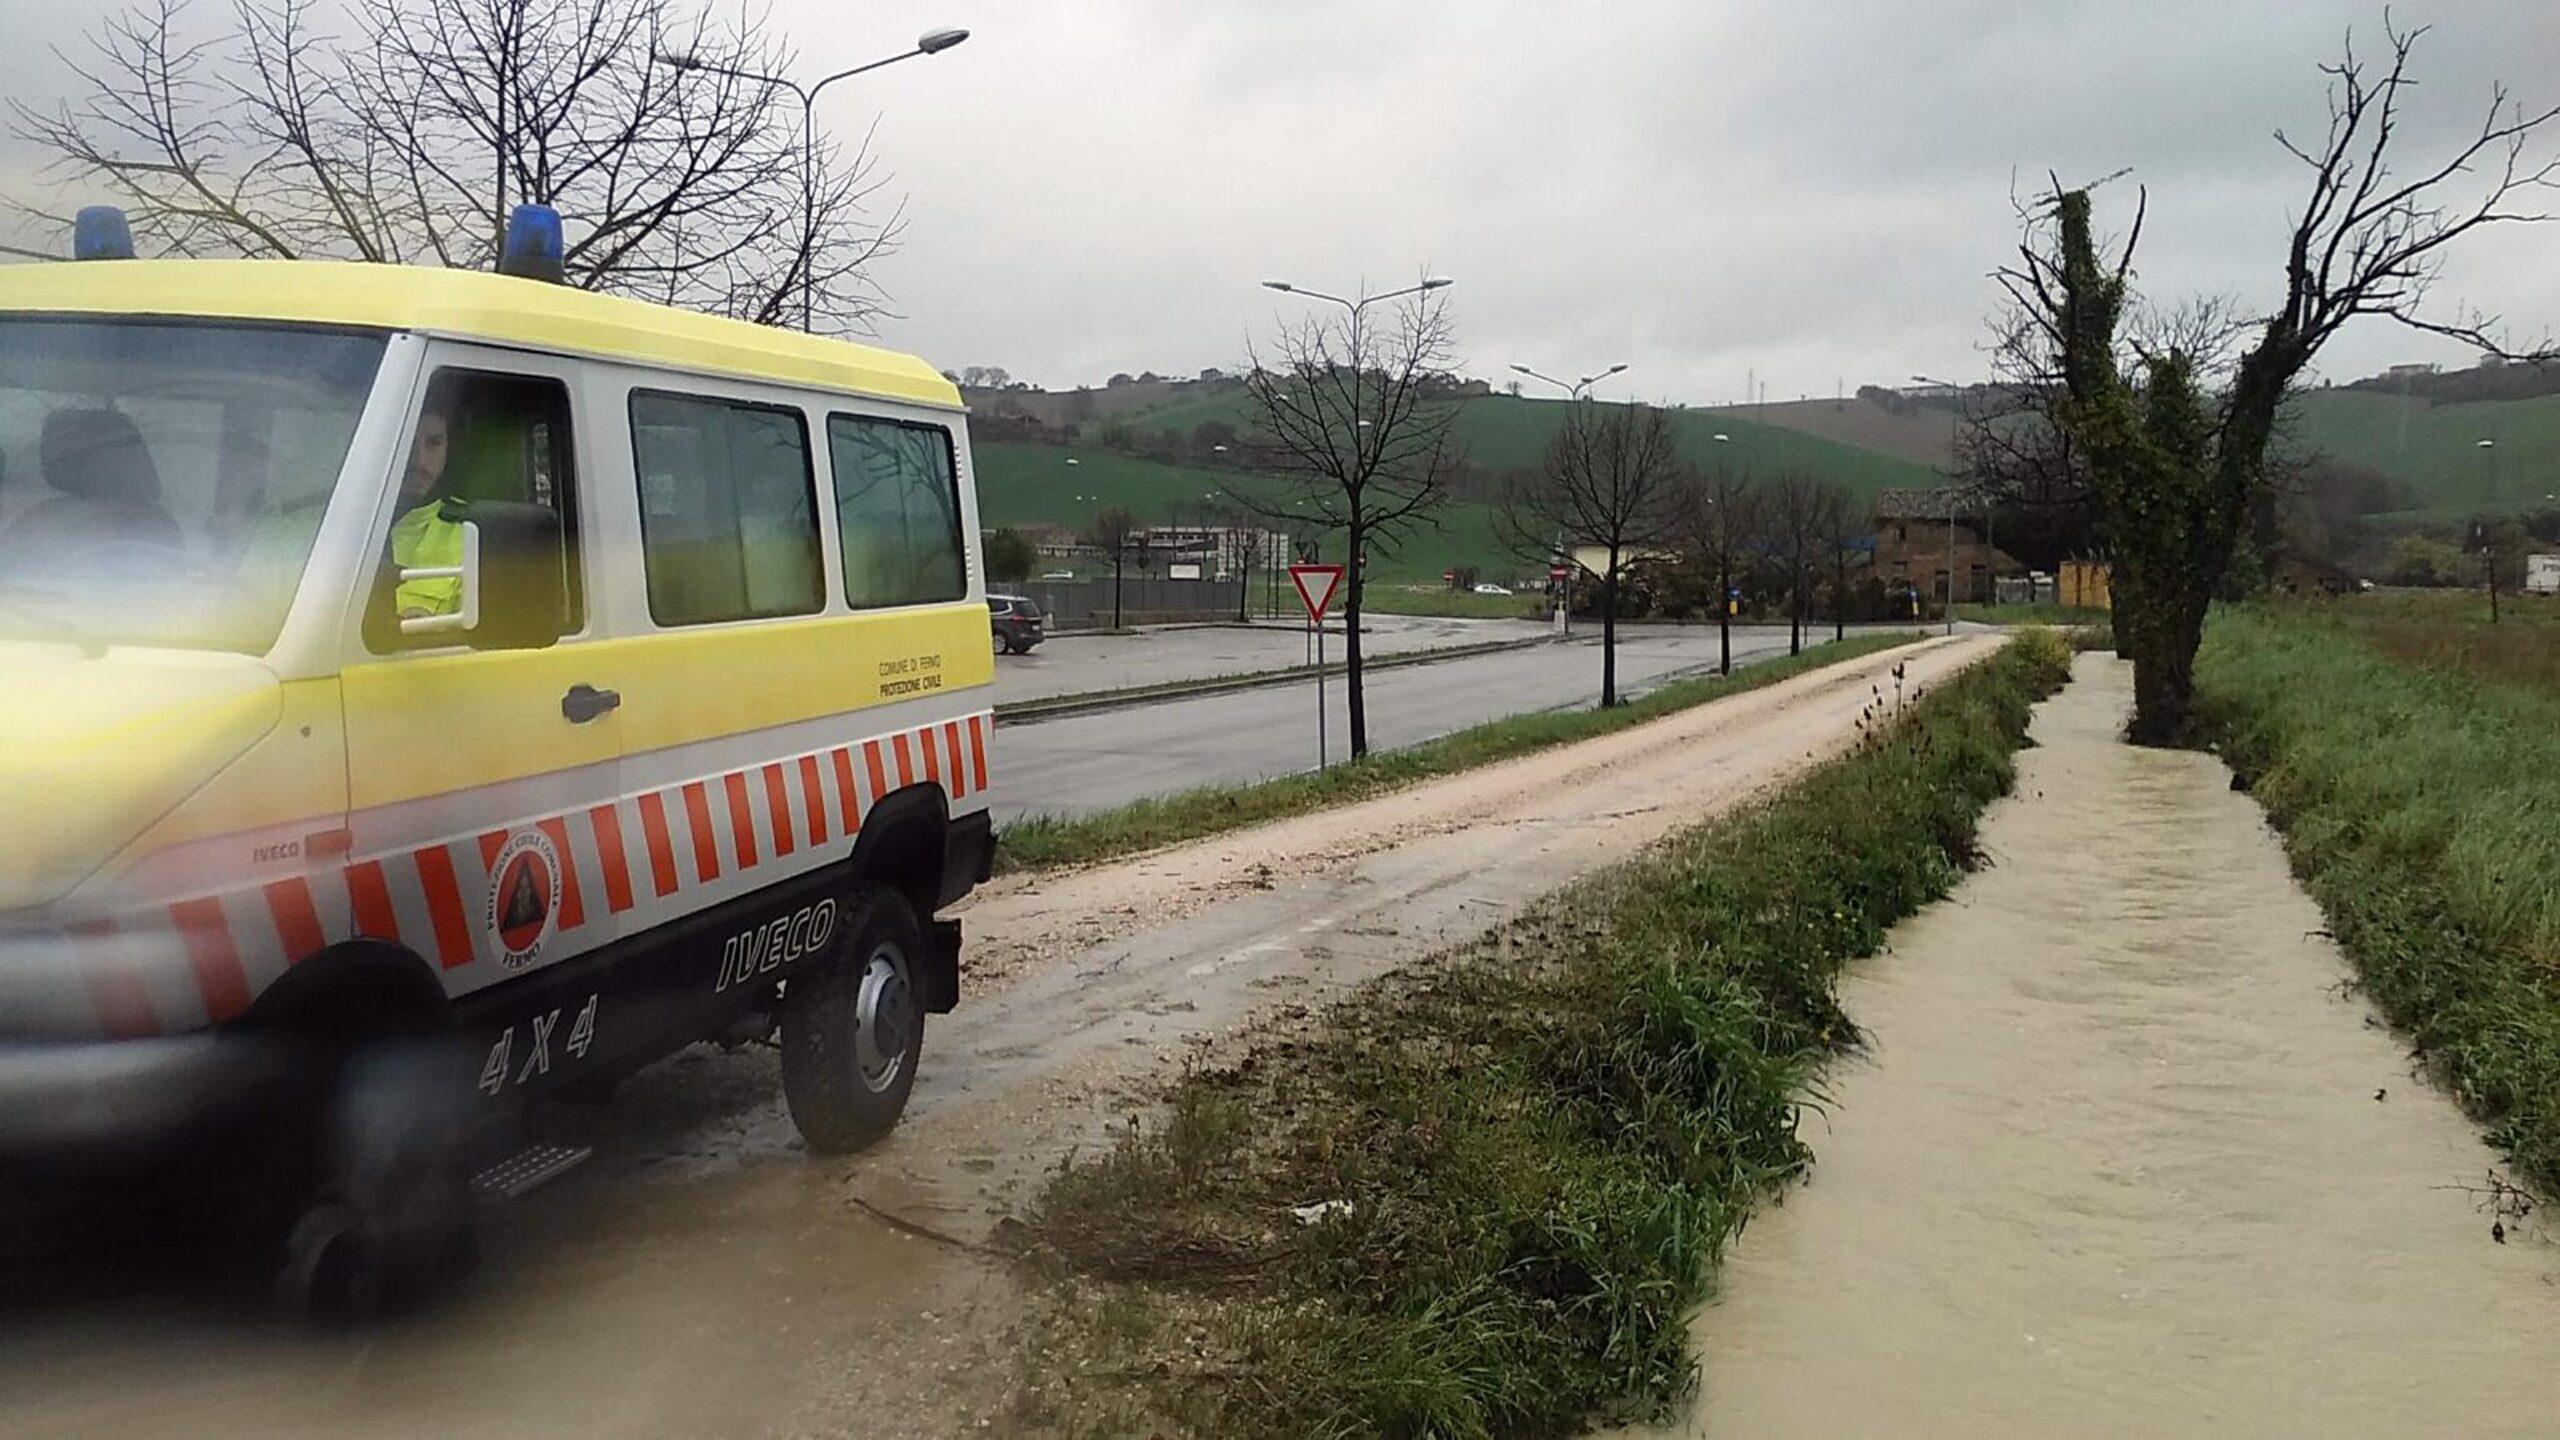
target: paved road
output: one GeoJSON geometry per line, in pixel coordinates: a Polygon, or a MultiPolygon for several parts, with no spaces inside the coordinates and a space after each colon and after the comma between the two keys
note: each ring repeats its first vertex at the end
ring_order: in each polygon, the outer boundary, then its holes
{"type": "MultiPolygon", "coordinates": [[[[1000,774],[996,813],[999,825],[1025,814],[1073,816],[1203,784],[1253,780],[1312,768],[1317,748],[1314,683],[1299,682],[1003,727],[998,747],[1000,774]]],[[[1368,708],[1373,749],[1406,746],[1504,715],[1589,705],[1596,699],[1601,659],[1598,643],[1578,637],[1568,642],[1388,670],[1368,677],[1368,708]]],[[[1716,631],[1700,628],[1634,630],[1620,637],[1618,673],[1628,694],[1715,668],[1719,652],[1716,631]]],[[[1787,653],[1786,629],[1754,626],[1734,631],[1736,665],[1787,653]]],[[[1327,684],[1329,752],[1338,760],[1346,754],[1345,694],[1338,678],[1327,684]]]]}
{"type": "MultiPolygon", "coordinates": [[[[1077,634],[1053,637],[1026,656],[997,656],[995,700],[1000,704],[1058,695],[1085,693],[1288,668],[1306,662],[1304,624],[1259,623],[1251,627],[1223,626],[1151,630],[1133,635],[1077,634]]],[[[1548,636],[1548,624],[1525,620],[1480,620],[1371,615],[1363,624],[1368,654],[1382,655],[1548,636]]],[[[1338,623],[1328,628],[1327,657],[1339,659],[1342,635],[1338,623]]]]}

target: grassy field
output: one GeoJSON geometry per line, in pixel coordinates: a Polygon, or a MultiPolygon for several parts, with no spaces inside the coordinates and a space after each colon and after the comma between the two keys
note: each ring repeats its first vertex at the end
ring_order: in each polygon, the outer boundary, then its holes
{"type": "Polygon", "coordinates": [[[2212,620],[2198,664],[2199,702],[2209,732],[2284,832],[2294,864],[2373,997],[2545,1197],[2560,1197],[2560,822],[2560,692],[2548,656],[2560,637],[2547,614],[2539,624],[2499,626],[2519,643],[2484,642],[2485,624],[2462,621],[2440,597],[2365,597],[2335,604],[2228,609],[2212,620]]]}
{"type": "Polygon", "coordinates": [[[1548,711],[1493,720],[1413,747],[1384,751],[1316,773],[1288,775],[1244,786],[1215,786],[1144,800],[1073,821],[1030,817],[1005,827],[998,837],[998,865],[1003,870],[1029,869],[1105,860],[1366,798],[1430,778],[1624,728],[1707,701],[1771,684],[1831,663],[1912,642],[1917,634],[1872,634],[1808,647],[1799,655],[1747,666],[1731,674],[1673,682],[1613,710],[1548,711]]]}
{"type": "Polygon", "coordinates": [[[1833,991],[1840,966],[1881,946],[1889,926],[1956,885],[1982,808],[2008,788],[2032,701],[2061,683],[2069,653],[2051,632],[2029,632],[1994,660],[1945,685],[1771,802],[1674,839],[1626,869],[1576,888],[1474,948],[1371,985],[1306,1025],[1267,1036],[1235,1065],[1192,1073],[1172,1094],[1167,1120],[1060,1174],[1042,1198],[1032,1231],[1068,1282],[1017,1399],[1022,1426],[1081,1434],[1404,1436],[1575,1435],[1595,1424],[1662,1414],[1693,1382],[1684,1324],[1751,1207],[1810,1163],[1797,1123],[1827,1060],[1858,1038],[1833,991]],[[1298,1224],[1286,1212],[1311,1201],[1340,1202],[1298,1224]]]}
{"type": "Polygon", "coordinates": [[[2038,603],[2034,604],[2004,605],[1958,604],[1956,608],[1957,619],[1999,625],[2045,625],[2065,628],[2110,623],[2111,613],[2104,609],[2062,606],[2057,604],[2038,603]]]}
{"type": "Polygon", "coordinates": [[[1543,618],[1547,612],[1543,591],[1524,591],[1505,596],[1490,596],[1451,590],[1446,585],[1397,583],[1375,585],[1367,594],[1367,606],[1380,613],[1461,618],[1543,618]]]}
{"type": "Polygon", "coordinates": [[[2551,503],[2545,497],[2560,490],[2553,473],[2560,467],[2560,395],[2525,400],[2440,404],[2373,391],[2332,389],[2306,392],[2293,405],[2292,441],[2302,450],[2366,464],[2410,483],[2422,503],[2408,517],[2459,521],[2482,509],[2510,513],[2551,503]],[[2497,443],[2486,451],[2476,443],[2485,437],[2497,443]]]}
{"type": "Polygon", "coordinates": [[[2401,662],[2466,673],[2491,681],[2534,686],[2560,695],[2560,600],[2545,596],[2501,595],[2499,624],[2488,624],[2489,605],[2485,591],[2395,590],[2362,595],[2325,607],[2325,613],[2353,630],[2383,654],[2401,662]]]}
{"type": "MultiPolygon", "coordinates": [[[[1862,500],[1884,487],[1923,487],[1939,483],[1935,468],[1881,451],[1843,443],[1778,424],[1760,423],[1729,409],[1673,410],[1673,429],[1684,455],[1702,464],[1725,461],[1763,475],[1795,467],[1841,483],[1862,500]]],[[[1456,431],[1474,463],[1496,471],[1535,468],[1566,411],[1566,402],[1495,394],[1465,401],[1456,431]]],[[[1193,387],[1175,400],[1131,411],[1123,420],[1136,429],[1188,433],[1204,422],[1219,421],[1242,427],[1248,416],[1241,386],[1193,387]]]]}
{"type": "MultiPolygon", "coordinates": [[[[1226,487],[1267,494],[1268,481],[1203,468],[1157,462],[1085,448],[987,441],[973,446],[982,525],[990,529],[1042,521],[1083,529],[1100,509],[1123,506],[1141,523],[1205,522],[1216,507],[1227,505],[1226,487]]],[[[1397,583],[1435,582],[1449,568],[1475,564],[1492,576],[1530,568],[1507,555],[1496,534],[1492,506],[1457,501],[1392,548],[1382,543],[1372,547],[1370,574],[1374,580],[1397,583]]],[[[1345,546],[1338,534],[1324,544],[1322,559],[1340,560],[1345,546]]]]}

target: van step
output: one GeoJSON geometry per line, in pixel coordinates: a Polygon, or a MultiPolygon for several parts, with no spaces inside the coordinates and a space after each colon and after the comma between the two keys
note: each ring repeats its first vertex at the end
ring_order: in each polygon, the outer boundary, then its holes
{"type": "Polygon", "coordinates": [[[593,1148],[539,1142],[530,1144],[509,1157],[478,1172],[472,1179],[473,1189],[487,1197],[514,1200],[579,1166],[593,1155],[593,1148]]]}

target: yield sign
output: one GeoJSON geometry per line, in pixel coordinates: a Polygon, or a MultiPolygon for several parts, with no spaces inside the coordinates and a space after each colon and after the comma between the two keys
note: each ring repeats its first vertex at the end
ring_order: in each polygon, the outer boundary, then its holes
{"type": "Polygon", "coordinates": [[[1320,623],[1329,607],[1344,573],[1344,565],[1299,563],[1288,566],[1290,576],[1312,623],[1320,623]]]}

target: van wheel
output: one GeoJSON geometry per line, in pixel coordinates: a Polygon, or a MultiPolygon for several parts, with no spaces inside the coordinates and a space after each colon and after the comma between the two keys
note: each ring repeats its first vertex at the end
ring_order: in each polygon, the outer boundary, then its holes
{"type": "Polygon", "coordinates": [[[431,1047],[379,1042],[351,1055],[329,1099],[319,1138],[319,1183],[287,1235],[277,1293],[289,1310],[320,1324],[360,1324],[381,1308],[411,1304],[423,1297],[436,1281],[466,1266],[471,1247],[471,1205],[463,1160],[470,1118],[458,1077],[431,1047]]]}
{"type": "Polygon", "coordinates": [[[813,1150],[829,1155],[867,1148],[894,1128],[911,1091],[922,1048],[924,1013],[914,986],[916,957],[923,953],[923,934],[912,908],[896,891],[864,885],[854,895],[847,940],[835,954],[788,980],[780,1009],[781,1069],[784,1097],[795,1125],[813,1150]]]}

